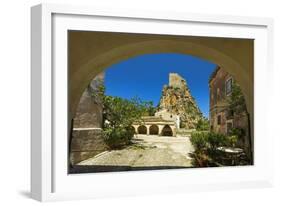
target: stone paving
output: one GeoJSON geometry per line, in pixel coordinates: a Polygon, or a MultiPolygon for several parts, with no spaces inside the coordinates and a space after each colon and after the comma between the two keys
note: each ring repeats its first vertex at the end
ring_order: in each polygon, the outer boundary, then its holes
{"type": "Polygon", "coordinates": [[[192,167],[191,160],[192,160],[188,153],[190,153],[194,150],[189,140],[189,137],[169,137],[149,135],[138,135],[133,138],[134,144],[126,148],[119,150],[106,151],[92,158],[83,161],[78,164],[80,166],[118,166],[130,168],[154,168],[169,168],[188,167],[192,167]]]}

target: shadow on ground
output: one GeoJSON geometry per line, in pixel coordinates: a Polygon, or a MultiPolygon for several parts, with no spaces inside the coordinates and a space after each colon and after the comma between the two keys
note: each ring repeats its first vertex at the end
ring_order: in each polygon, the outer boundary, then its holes
{"type": "Polygon", "coordinates": [[[138,167],[124,166],[120,166],[106,165],[108,166],[102,165],[95,165],[91,166],[87,165],[76,165],[69,169],[69,174],[88,173],[107,172],[111,172],[130,171],[134,171],[149,170],[153,170],[172,169],[178,169],[191,168],[189,167],[169,166],[154,166],[138,167]]]}
{"type": "Polygon", "coordinates": [[[31,192],[30,191],[22,190],[17,192],[22,196],[27,198],[31,198],[31,192]]]}

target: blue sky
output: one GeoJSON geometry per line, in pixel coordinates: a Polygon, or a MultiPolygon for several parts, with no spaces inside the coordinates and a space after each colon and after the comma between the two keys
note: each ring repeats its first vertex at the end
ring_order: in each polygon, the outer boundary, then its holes
{"type": "Polygon", "coordinates": [[[179,74],[184,78],[185,78],[193,96],[199,107],[205,117],[209,117],[209,92],[208,83],[209,77],[214,70],[216,65],[208,61],[193,56],[180,54],[168,53],[162,54],[148,54],[135,57],[126,60],[110,66],[105,73],[105,79],[106,95],[117,96],[128,99],[130,99],[137,96],[143,100],[148,101],[152,101],[156,107],[160,99],[162,89],[164,84],[168,84],[169,73],[174,72],[179,74]]]}

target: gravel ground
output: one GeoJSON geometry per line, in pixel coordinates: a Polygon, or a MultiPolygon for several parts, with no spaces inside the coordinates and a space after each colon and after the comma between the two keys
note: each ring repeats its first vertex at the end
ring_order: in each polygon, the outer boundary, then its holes
{"type": "Polygon", "coordinates": [[[84,172],[111,171],[133,170],[152,169],[182,168],[187,167],[192,167],[191,160],[192,160],[188,153],[193,152],[193,148],[189,140],[189,137],[171,137],[157,136],[137,135],[133,140],[134,144],[126,148],[119,150],[106,151],[92,158],[83,161],[78,164],[77,168],[84,168],[84,172]]]}

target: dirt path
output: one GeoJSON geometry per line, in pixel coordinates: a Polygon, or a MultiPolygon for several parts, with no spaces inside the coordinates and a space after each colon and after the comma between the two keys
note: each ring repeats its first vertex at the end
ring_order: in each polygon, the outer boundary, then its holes
{"type": "Polygon", "coordinates": [[[87,160],[83,161],[78,164],[80,166],[99,166],[103,168],[107,168],[113,170],[120,170],[120,168],[124,168],[124,170],[145,169],[171,168],[190,167],[192,166],[191,159],[188,154],[194,150],[190,142],[188,137],[173,137],[155,136],[139,135],[133,139],[134,144],[124,149],[118,150],[107,151],[87,160]]]}

